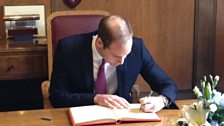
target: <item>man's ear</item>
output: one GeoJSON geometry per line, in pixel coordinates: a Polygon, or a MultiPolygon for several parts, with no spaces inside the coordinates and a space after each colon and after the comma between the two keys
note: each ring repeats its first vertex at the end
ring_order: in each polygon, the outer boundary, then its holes
{"type": "Polygon", "coordinates": [[[101,38],[97,37],[96,42],[96,43],[99,48],[103,48],[104,47],[103,42],[101,38]]]}

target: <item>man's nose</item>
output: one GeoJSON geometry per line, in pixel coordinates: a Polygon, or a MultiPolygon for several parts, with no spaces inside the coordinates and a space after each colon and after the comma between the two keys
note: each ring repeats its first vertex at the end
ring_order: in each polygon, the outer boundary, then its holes
{"type": "Polygon", "coordinates": [[[119,61],[119,64],[123,64],[126,57],[127,56],[125,56],[121,57],[118,61],[119,61]]]}

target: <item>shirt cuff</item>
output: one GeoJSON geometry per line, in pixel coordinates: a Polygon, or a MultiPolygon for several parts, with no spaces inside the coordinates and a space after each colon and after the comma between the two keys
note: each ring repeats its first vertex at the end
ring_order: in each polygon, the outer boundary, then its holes
{"type": "Polygon", "coordinates": [[[169,98],[163,95],[162,94],[164,106],[165,107],[169,108],[169,107],[172,102],[169,98]]]}

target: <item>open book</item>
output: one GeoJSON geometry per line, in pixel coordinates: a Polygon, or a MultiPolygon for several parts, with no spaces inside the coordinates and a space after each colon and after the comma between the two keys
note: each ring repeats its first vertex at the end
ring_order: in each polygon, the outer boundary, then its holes
{"type": "Polygon", "coordinates": [[[77,107],[71,107],[68,112],[70,120],[73,126],[78,125],[88,125],[107,124],[119,124],[123,122],[152,122],[160,121],[160,119],[156,113],[145,113],[140,110],[140,104],[130,104],[130,105],[129,109],[111,109],[104,107],[96,105],[85,106],[77,107]]]}

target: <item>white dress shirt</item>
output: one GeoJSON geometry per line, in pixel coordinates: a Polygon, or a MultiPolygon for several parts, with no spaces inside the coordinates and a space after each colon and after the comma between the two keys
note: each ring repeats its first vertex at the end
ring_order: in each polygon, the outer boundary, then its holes
{"type": "MultiPolygon", "coordinates": [[[[106,62],[104,67],[105,67],[106,82],[107,86],[106,84],[107,90],[107,94],[114,94],[116,92],[118,85],[117,78],[116,67],[113,66],[106,62]]],[[[97,52],[95,44],[97,36],[96,34],[95,36],[93,36],[92,42],[92,46],[93,62],[93,70],[94,80],[94,84],[95,84],[97,77],[98,70],[100,65],[101,65],[103,57],[97,52]]]]}

